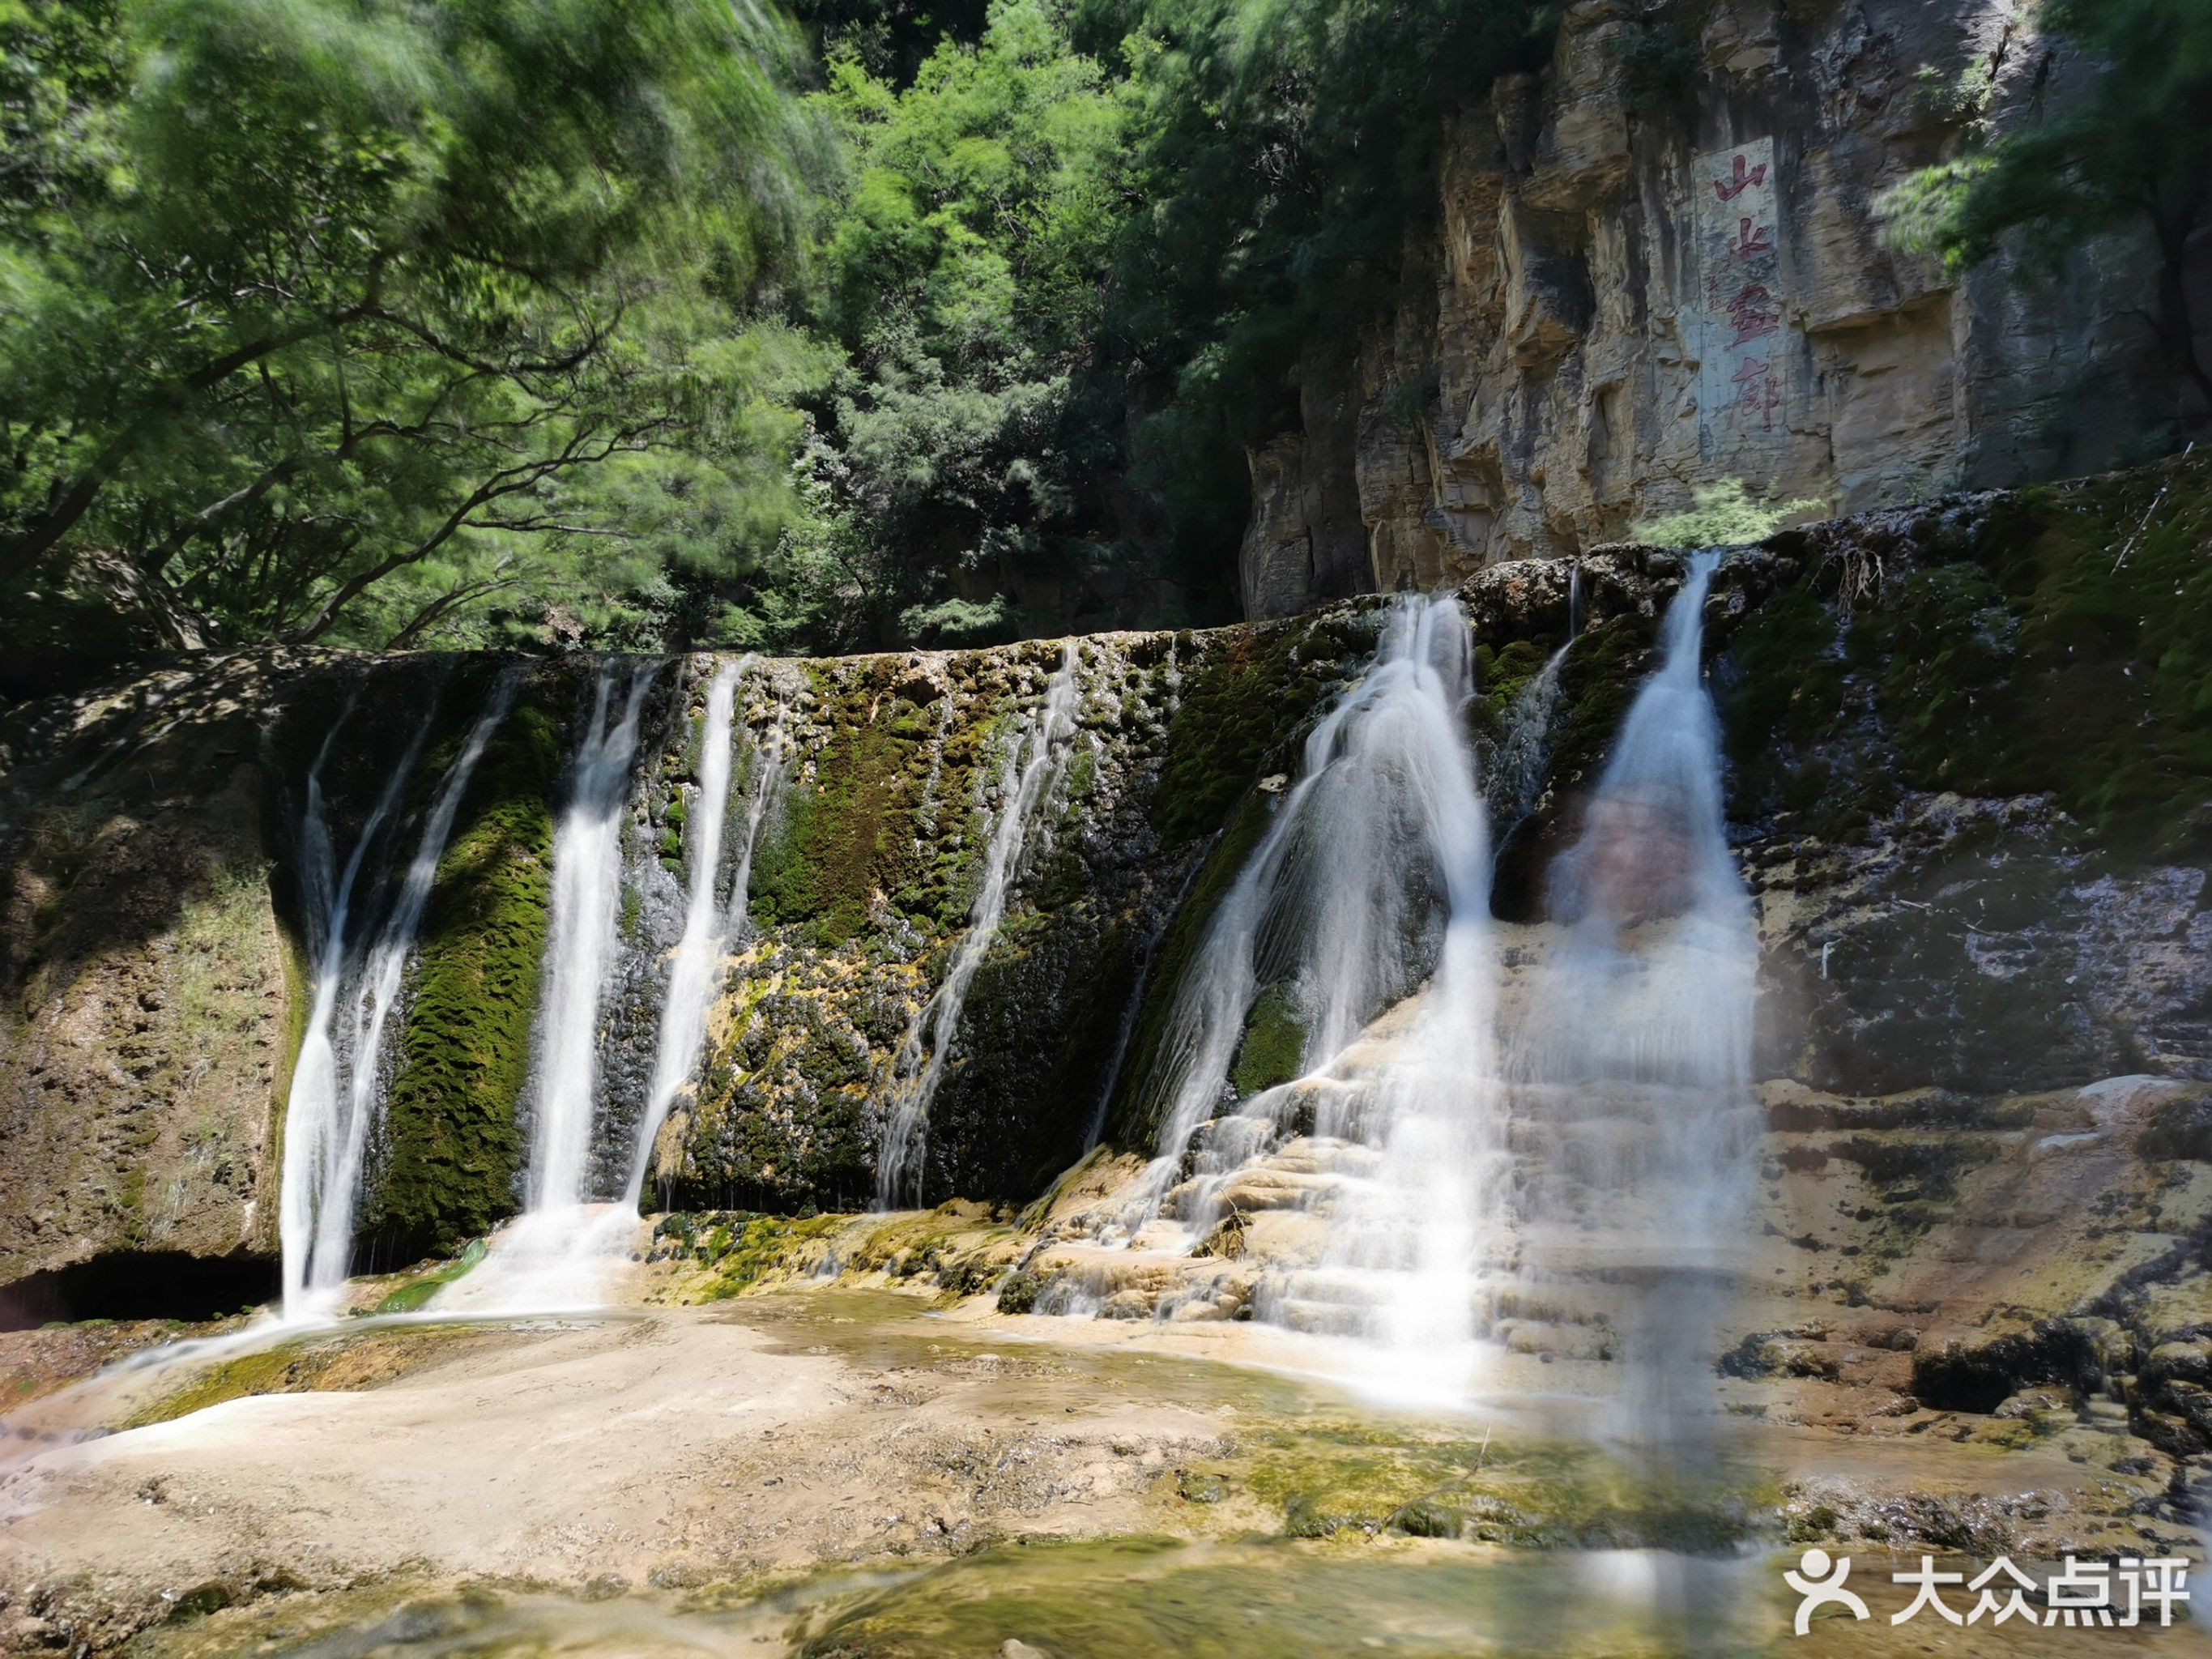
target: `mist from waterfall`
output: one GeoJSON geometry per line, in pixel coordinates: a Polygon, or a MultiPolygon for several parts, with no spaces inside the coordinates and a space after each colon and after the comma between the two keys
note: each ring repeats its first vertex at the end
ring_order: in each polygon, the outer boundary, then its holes
{"type": "Polygon", "coordinates": [[[698,793],[686,817],[691,831],[687,868],[687,897],[683,931],[673,954],[657,1034],[647,1106],[637,1127],[622,1204],[635,1212],[651,1169],[656,1139],[675,1100],[694,1077],[705,1042],[709,1012],[721,989],[728,952],[744,940],[748,923],[750,872],[760,836],[782,799],[787,756],[787,711],[772,678],[765,683],[771,699],[767,725],[756,747],[725,897],[723,845],[728,825],[734,754],[733,726],[738,691],[757,659],[750,656],[720,667],[709,685],[701,742],[698,793]]]}
{"type": "Polygon", "coordinates": [[[1073,639],[1063,644],[1060,664],[1048,681],[1042,702],[1019,736],[1007,744],[1000,772],[994,817],[987,848],[981,883],[945,978],[935,989],[902,1040],[895,1074],[900,1081],[887,1116],[878,1168],[878,1207],[887,1210],[920,1196],[930,1110],[945,1071],[970,985],[999,929],[1042,803],[1053,792],[1066,768],[1068,745],[1076,728],[1078,650],[1073,639]]]}
{"type": "Polygon", "coordinates": [[[435,714],[427,714],[373,806],[341,873],[336,867],[321,777],[343,716],[325,738],[307,778],[301,868],[317,939],[313,1000],[286,1106],[279,1216],[284,1315],[289,1321],[325,1312],[351,1267],[355,1218],[383,1088],[384,1039],[441,859],[471,778],[495,730],[512,708],[516,677],[500,676],[484,708],[439,784],[393,902],[372,935],[354,927],[364,860],[405,792],[435,714]]]}
{"type": "Polygon", "coordinates": [[[1713,1493],[1721,1478],[1714,1349],[1746,1249],[1757,1121],[1751,1089],[1752,1012],[1757,949],[1752,906],[1726,842],[1717,716],[1700,671],[1705,602],[1718,554],[1696,555],[1662,629],[1659,666],[1641,688],[1586,805],[1578,837],[1553,869],[1551,909],[1565,931],[1540,975],[1513,1048],[1516,1132],[1531,1147],[1522,1200],[1525,1267],[1532,1280],[1616,1286],[1629,1297],[1615,1351],[1626,1381],[1613,1407],[1613,1432],[1655,1486],[1686,1503],[1713,1493]]]}

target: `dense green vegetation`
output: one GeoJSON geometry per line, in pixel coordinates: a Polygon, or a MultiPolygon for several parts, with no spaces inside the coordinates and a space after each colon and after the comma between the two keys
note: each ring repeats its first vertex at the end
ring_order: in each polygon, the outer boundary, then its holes
{"type": "Polygon", "coordinates": [[[502,642],[837,647],[1010,636],[1056,624],[1175,621],[1224,612],[1243,498],[1242,446],[1282,421],[1314,352],[1393,296],[1409,223],[1428,206],[1439,117],[1544,50],[1549,8],[1525,0],[975,0],[935,9],[810,0],[796,17],[698,0],[0,0],[0,570],[19,690],[148,648],[285,638],[373,645],[502,642]]]}

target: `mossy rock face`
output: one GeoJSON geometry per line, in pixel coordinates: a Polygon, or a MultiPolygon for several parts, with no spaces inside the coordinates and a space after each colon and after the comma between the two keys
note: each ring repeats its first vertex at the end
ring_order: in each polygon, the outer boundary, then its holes
{"type": "Polygon", "coordinates": [[[1152,817],[1164,842],[1171,847],[1213,832],[1226,820],[1241,795],[1266,769],[1293,769],[1296,757],[1289,747],[1329,694],[1355,675],[1374,647],[1379,612],[1340,610],[1295,622],[1239,629],[1214,642],[1186,676],[1173,718],[1152,817]]]}
{"type": "Polygon", "coordinates": [[[1265,988],[1255,1000],[1246,1019],[1243,1036],[1231,1069],[1230,1082],[1241,1100],[1291,1081],[1304,1072],[1307,1030],[1291,986],[1278,982],[1265,988]]]}
{"type": "Polygon", "coordinates": [[[361,1235],[400,1257],[447,1251],[513,1212],[523,1143],[515,1116],[526,1081],[550,893],[552,823],[550,802],[565,760],[568,725],[565,676],[535,682],[494,735],[467,789],[425,914],[398,1064],[385,1106],[383,1147],[359,1221],[361,1235]]]}
{"type": "MultiPolygon", "coordinates": [[[[1973,497],[1777,534],[1716,574],[1705,643],[1727,747],[1731,835],[1766,927],[1759,1071],[1850,1095],[1937,1086],[1964,1097],[2054,1087],[2141,1069],[2201,1069],[2207,861],[2212,844],[2212,456],[2059,487],[1973,497]]],[[[1158,1055],[1208,925],[1281,805],[1261,781],[1299,769],[1301,739],[1373,654],[1389,601],[1370,599],[1258,627],[1082,641],[1079,724],[953,1036],[929,1132],[926,1193],[1014,1199],[1041,1190],[1087,1140],[1110,1079],[1106,1138],[1148,1151],[1158,1131],[1158,1055]]],[[[866,1204],[905,1039],[969,927],[1007,757],[1061,657],[1054,641],[986,650],[763,665],[745,680],[744,718],[757,735],[772,673],[790,737],[787,791],[754,860],[750,933],[711,1020],[698,1085],[670,1120],[656,1201],[761,1212],[866,1204]]],[[[0,717],[13,771],[0,781],[11,909],[0,947],[0,1042],[27,1052],[27,994],[50,997],[100,948],[275,930],[260,1028],[231,1088],[270,1121],[296,1036],[304,908],[296,890],[298,797],[324,737],[354,703],[321,781],[341,841],[355,834],[429,708],[438,712],[400,817],[414,818],[500,665],[494,659],[273,653],[210,665],[201,690],[154,676],[91,710],[0,717]],[[125,885],[112,874],[126,833],[155,848],[197,811],[223,818],[222,832],[159,856],[221,875],[207,894],[125,885]]],[[[537,666],[465,799],[424,922],[362,1230],[386,1259],[473,1237],[513,1207],[544,932],[554,799],[590,668],[537,666]]],[[[1510,921],[1540,916],[1547,875],[1645,676],[1681,560],[1623,547],[1582,561],[1589,623],[1565,660],[1542,805],[1500,850],[1493,904],[1510,921]]],[[[606,1006],[608,1142],[636,1117],[697,801],[705,658],[655,681],[626,836],[623,969],[606,1006]]],[[[1463,589],[1480,676],[1468,730],[1484,738],[1565,635],[1565,576],[1557,564],[1486,570],[1463,589]]],[[[118,1141],[131,1168],[95,1174],[125,1248],[155,1238],[161,1148],[199,1133],[167,1095],[118,1141]]],[[[1304,1066],[1294,1011],[1273,990],[1250,1009],[1235,1086],[1256,1093],[1304,1066]]],[[[278,1144],[223,1130],[234,1198],[252,1191],[271,1249],[278,1144]]],[[[105,1106],[90,1085],[60,1115],[1,1077],[15,1110],[70,1124],[105,1106]]],[[[1899,1181],[1888,1206],[1900,1238],[1942,1198],[1899,1181]]],[[[2176,1160],[2203,1154],[2195,1116],[2157,1132],[2176,1160]]],[[[1875,1131],[1822,1156],[1881,1158],[1875,1131]]],[[[396,858],[381,854],[365,879],[388,892],[396,858]]],[[[178,1054],[133,1056],[161,1079],[178,1054]]]]}
{"type": "Polygon", "coordinates": [[[1108,1133],[1117,1144],[1150,1148],[1159,1130],[1164,1098],[1157,1083],[1162,1048],[1171,1029],[1177,994],[1198,958],[1208,925],[1245,863],[1266,834],[1279,801],[1275,796],[1249,790],[1189,881],[1153,955],[1153,968],[1142,990],[1142,1000],[1108,1115],[1108,1133]]]}
{"type": "Polygon", "coordinates": [[[1086,904],[1061,909],[1035,927],[1006,932],[975,973],[962,1026],[934,1103],[921,1191],[924,1203],[957,1196],[1021,1200],[1037,1194],[1085,1151],[1090,1130],[1102,1114],[1100,1095],[1122,1026],[1122,1011],[1134,993],[1142,921],[1120,921],[1086,904]]]}

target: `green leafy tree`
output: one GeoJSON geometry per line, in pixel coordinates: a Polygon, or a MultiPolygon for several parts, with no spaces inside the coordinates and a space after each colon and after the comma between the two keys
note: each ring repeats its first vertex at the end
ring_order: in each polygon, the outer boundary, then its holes
{"type": "Polygon", "coordinates": [[[2189,249],[2212,210],[2212,8],[2197,0],[2040,0],[2033,21],[2053,52],[2081,53],[2102,66],[2092,82],[2065,99],[2044,97],[2051,61],[2039,70],[2033,104],[2020,119],[1978,134],[1961,155],[1921,173],[1890,197],[1889,204],[1909,242],[1939,249],[1954,268],[1979,264],[2010,240],[2047,268],[2092,236],[2147,224],[2160,251],[2161,268],[2155,328],[2174,362],[2212,411],[2212,369],[2203,356],[2191,302],[2189,249]]]}
{"type": "Polygon", "coordinates": [[[823,285],[813,314],[848,356],[822,409],[822,441],[810,469],[836,521],[793,539],[818,575],[836,570],[840,643],[883,643],[918,635],[951,641],[1006,633],[1015,623],[1001,590],[1079,529],[1082,472],[1112,441],[1082,427],[1079,391],[1097,356],[1109,259],[1123,213],[1124,109],[1098,63],[1073,50],[1060,9],[1043,0],[994,0],[980,42],[942,41],[903,89],[872,75],[855,55],[833,60],[821,101],[842,143],[842,189],[817,255],[823,285]]]}
{"type": "Polygon", "coordinates": [[[462,607],[520,586],[559,562],[542,550],[599,539],[580,481],[701,432],[745,429],[726,349],[742,304],[791,244],[812,144],[788,87],[797,65],[788,27],[751,9],[679,0],[0,0],[0,104],[11,142],[0,229],[0,580],[87,586],[142,611],[175,643],[268,635],[356,637],[372,612],[389,639],[410,643],[462,607]]]}
{"type": "Polygon", "coordinates": [[[1138,459],[1194,551],[1234,544],[1245,495],[1242,449],[1288,422],[1302,371],[1330,349],[1344,351],[1396,295],[1408,231],[1434,213],[1437,159],[1445,114],[1483,99],[1500,72],[1534,66],[1548,46],[1553,8],[1533,0],[1089,0],[1084,27],[1091,37],[1119,36],[1136,141],[1135,186],[1146,208],[1131,219],[1119,249],[1113,326],[1126,359],[1154,385],[1138,459]]]}

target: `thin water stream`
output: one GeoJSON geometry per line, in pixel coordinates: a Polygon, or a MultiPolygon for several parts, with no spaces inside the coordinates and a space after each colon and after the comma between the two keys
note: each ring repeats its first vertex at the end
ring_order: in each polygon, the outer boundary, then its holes
{"type": "Polygon", "coordinates": [[[1042,701],[1024,729],[1005,750],[979,890],[948,969],[907,1034],[898,1059],[899,1087],[887,1114],[878,1169],[878,1207],[889,1209],[920,1198],[930,1109],[943,1079],[971,982],[996,937],[1040,811],[1065,769],[1075,722],[1079,653],[1073,640],[1063,645],[1060,663],[1047,684],[1042,701]]]}

